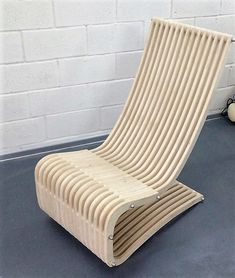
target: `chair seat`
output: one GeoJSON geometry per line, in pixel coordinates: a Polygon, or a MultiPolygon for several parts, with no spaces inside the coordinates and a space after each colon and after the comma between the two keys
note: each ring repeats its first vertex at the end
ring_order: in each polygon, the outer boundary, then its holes
{"type": "Polygon", "coordinates": [[[39,171],[37,182],[44,185],[49,189],[51,193],[60,198],[64,198],[73,208],[74,204],[70,203],[72,199],[71,192],[67,189],[71,180],[75,180],[78,178],[77,186],[80,190],[81,194],[91,194],[88,192],[93,192],[96,196],[109,193],[116,199],[122,200],[124,202],[132,201],[141,197],[155,196],[156,199],[158,195],[158,191],[146,185],[142,182],[133,177],[94,153],[88,150],[83,150],[77,152],[57,154],[50,155],[43,159],[43,164],[39,171]]]}
{"type": "Polygon", "coordinates": [[[173,218],[187,208],[202,200],[202,195],[178,182],[164,194],[160,196],[157,190],[143,183],[89,150],[83,150],[75,152],[48,155],[38,162],[35,173],[38,200],[40,207],[85,245],[94,253],[110,266],[119,264],[126,260],[136,249],[154,233],[173,218]]]}

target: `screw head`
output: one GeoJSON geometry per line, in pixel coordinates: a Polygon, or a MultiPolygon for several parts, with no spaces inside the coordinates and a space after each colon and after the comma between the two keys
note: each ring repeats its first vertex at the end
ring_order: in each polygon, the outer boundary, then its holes
{"type": "Polygon", "coordinates": [[[160,195],[157,195],[156,198],[157,199],[159,200],[161,198],[160,195]]]}
{"type": "Polygon", "coordinates": [[[131,203],[130,208],[134,208],[135,206],[136,205],[132,204],[131,203]]]}
{"type": "Polygon", "coordinates": [[[202,195],[201,200],[204,201],[204,196],[203,197],[202,195]]]}
{"type": "Polygon", "coordinates": [[[109,235],[108,239],[113,240],[113,235],[109,235]]]}
{"type": "Polygon", "coordinates": [[[117,263],[113,262],[111,264],[112,267],[116,266],[116,264],[117,263]]]}

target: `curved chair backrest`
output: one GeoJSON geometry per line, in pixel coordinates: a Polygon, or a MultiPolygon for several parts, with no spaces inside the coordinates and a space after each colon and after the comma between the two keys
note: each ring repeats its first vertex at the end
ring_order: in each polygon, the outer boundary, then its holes
{"type": "Polygon", "coordinates": [[[115,127],[103,145],[94,151],[115,165],[144,182],[160,191],[166,185],[170,187],[183,167],[196,141],[206,117],[209,104],[220,71],[222,67],[232,39],[231,35],[208,31],[203,29],[169,21],[153,19],[148,40],[134,84],[124,109],[115,127]]]}

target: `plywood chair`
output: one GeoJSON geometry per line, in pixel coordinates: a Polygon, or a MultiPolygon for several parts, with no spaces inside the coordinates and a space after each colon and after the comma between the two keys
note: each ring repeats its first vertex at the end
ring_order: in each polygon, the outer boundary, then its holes
{"type": "Polygon", "coordinates": [[[113,266],[121,264],[141,245],[157,231],[172,219],[195,204],[203,200],[203,196],[190,188],[177,181],[178,176],[188,157],[196,141],[205,119],[210,100],[232,38],[228,35],[169,21],[154,19],[136,78],[124,109],[112,132],[104,143],[96,149],[65,153],[51,154],[39,161],[36,167],[35,173],[37,197],[40,207],[108,265],[113,266]]]}

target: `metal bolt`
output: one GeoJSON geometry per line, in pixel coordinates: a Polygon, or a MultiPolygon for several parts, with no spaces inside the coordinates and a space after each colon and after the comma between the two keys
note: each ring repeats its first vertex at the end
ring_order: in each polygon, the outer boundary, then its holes
{"type": "Polygon", "coordinates": [[[109,238],[111,240],[113,240],[113,235],[109,235],[108,239],[109,238]]]}
{"type": "Polygon", "coordinates": [[[157,195],[156,199],[157,198],[159,200],[161,198],[160,195],[157,195]]]}
{"type": "Polygon", "coordinates": [[[116,266],[116,264],[117,263],[113,262],[111,264],[112,267],[116,266]]]}
{"type": "Polygon", "coordinates": [[[201,200],[204,201],[204,196],[203,197],[202,195],[201,200]]]}
{"type": "Polygon", "coordinates": [[[135,206],[136,205],[132,204],[131,203],[130,208],[134,208],[135,206]]]}

